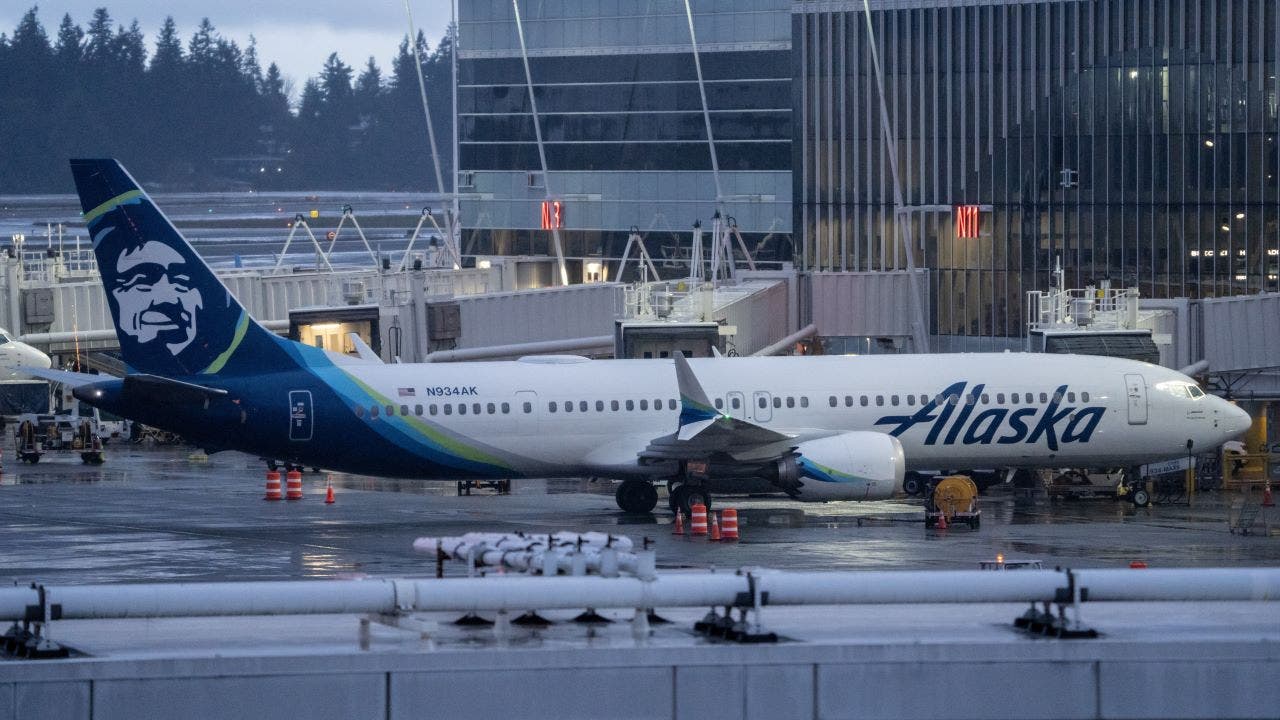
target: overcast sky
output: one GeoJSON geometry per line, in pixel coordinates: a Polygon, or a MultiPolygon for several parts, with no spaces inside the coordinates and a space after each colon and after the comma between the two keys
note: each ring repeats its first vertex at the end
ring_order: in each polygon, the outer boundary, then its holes
{"type": "MultiPolygon", "coordinates": [[[[127,25],[136,18],[144,32],[149,55],[153,53],[156,36],[167,14],[174,17],[184,48],[203,17],[208,17],[222,36],[235,40],[244,49],[251,34],[257,39],[261,63],[264,69],[273,61],[293,80],[295,97],[308,77],[318,75],[328,54],[336,51],[344,62],[359,69],[372,55],[386,77],[400,40],[409,32],[403,0],[372,0],[366,4],[340,0],[216,0],[171,0],[161,3],[154,0],[40,0],[38,15],[52,43],[62,16],[67,12],[82,29],[87,27],[95,7],[107,7],[115,24],[127,25]]],[[[443,35],[450,19],[450,0],[411,0],[415,26],[423,32],[432,48],[443,35]]],[[[22,16],[36,0],[6,0],[0,3],[0,31],[10,36],[22,16]]]]}

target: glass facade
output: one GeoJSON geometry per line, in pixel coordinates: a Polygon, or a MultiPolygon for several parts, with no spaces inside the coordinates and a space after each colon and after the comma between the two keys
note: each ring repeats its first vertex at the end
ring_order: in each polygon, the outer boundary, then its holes
{"type": "MultiPolygon", "coordinates": [[[[1144,297],[1207,297],[1280,290],[1280,180],[1277,58],[1280,54],[1280,3],[1275,0],[1155,0],[920,2],[872,2],[871,24],[883,67],[888,120],[897,137],[896,154],[916,265],[930,270],[931,334],[956,340],[985,339],[993,346],[1024,333],[1024,292],[1049,288],[1051,270],[1059,258],[1074,288],[1107,278],[1118,286],[1137,286],[1144,297]]],[[[862,2],[794,2],[792,8],[794,219],[800,265],[814,271],[903,269],[906,261],[893,232],[895,201],[862,2]]]]}
{"type": "Polygon", "coordinates": [[[698,219],[707,228],[716,207],[716,182],[701,95],[705,91],[724,210],[734,218],[747,241],[758,246],[760,259],[792,259],[792,75],[790,3],[786,0],[696,0],[691,3],[704,84],[699,86],[684,0],[610,0],[587,3],[518,1],[534,101],[530,97],[512,0],[461,0],[459,6],[458,131],[464,254],[547,253],[551,235],[541,228],[541,203],[549,197],[562,201],[565,251],[570,257],[619,256],[633,227],[650,236],[650,251],[656,258],[678,241],[688,244],[688,230],[698,219]]]}

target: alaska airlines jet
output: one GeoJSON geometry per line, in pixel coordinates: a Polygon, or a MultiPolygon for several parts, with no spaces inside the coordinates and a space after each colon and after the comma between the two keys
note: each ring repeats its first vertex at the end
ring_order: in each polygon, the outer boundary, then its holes
{"type": "Polygon", "coordinates": [[[51,360],[49,356],[36,348],[26,343],[19,341],[4,328],[0,328],[0,383],[19,382],[23,381],[31,382],[24,369],[29,368],[43,369],[51,367],[51,360]]]}
{"type": "Polygon", "coordinates": [[[297,464],[365,474],[427,479],[600,476],[621,479],[616,500],[626,511],[649,512],[658,502],[654,482],[669,483],[673,507],[708,501],[715,490],[772,488],[800,500],[883,499],[898,491],[907,468],[1120,466],[1162,460],[1214,448],[1249,427],[1249,416],[1172,370],[1132,361],[1086,356],[1009,354],[737,358],[592,361],[575,357],[532,357],[517,361],[444,364],[388,364],[342,355],[278,337],[255,322],[123,168],[113,160],[72,160],[72,170],[129,373],[122,380],[47,371],[32,374],[71,383],[76,397],[102,409],[179,434],[209,450],[234,449],[297,464]]]}

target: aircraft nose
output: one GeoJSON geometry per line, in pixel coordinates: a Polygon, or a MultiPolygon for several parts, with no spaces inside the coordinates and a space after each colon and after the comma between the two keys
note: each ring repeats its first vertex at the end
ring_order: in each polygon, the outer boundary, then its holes
{"type": "Polygon", "coordinates": [[[1240,435],[1249,430],[1253,422],[1251,416],[1245,411],[1239,407],[1226,402],[1227,406],[1224,411],[1224,421],[1223,425],[1227,432],[1233,437],[1240,435]]]}

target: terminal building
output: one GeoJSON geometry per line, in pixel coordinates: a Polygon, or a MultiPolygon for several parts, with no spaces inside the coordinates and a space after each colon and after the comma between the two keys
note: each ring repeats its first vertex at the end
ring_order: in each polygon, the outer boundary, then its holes
{"type": "Polygon", "coordinates": [[[1021,349],[1033,315],[1026,293],[1049,288],[1059,262],[1069,287],[1134,287],[1143,299],[1208,299],[1280,290],[1280,179],[1277,57],[1280,53],[1280,3],[1233,0],[981,2],[871,1],[869,19],[860,1],[678,0],[559,3],[459,0],[459,171],[464,253],[551,253],[544,202],[557,209],[567,257],[617,257],[631,228],[640,229],[655,256],[676,254],[694,220],[707,224],[717,209],[733,217],[759,259],[793,262],[801,288],[797,323],[815,322],[829,352],[917,349],[908,311],[867,323],[849,298],[920,299],[929,350],[1021,349]],[[922,279],[905,288],[911,266],[922,279]],[[883,103],[875,68],[882,67],[883,103]]]}

